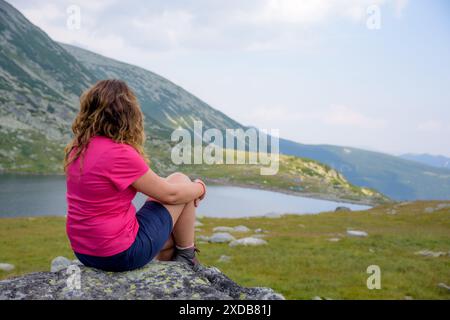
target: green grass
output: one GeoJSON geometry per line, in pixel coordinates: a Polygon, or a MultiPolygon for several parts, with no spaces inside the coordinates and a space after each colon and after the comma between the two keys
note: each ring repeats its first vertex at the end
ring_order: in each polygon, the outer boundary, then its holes
{"type": "MultiPolygon", "coordinates": [[[[406,295],[418,299],[450,299],[450,293],[436,285],[442,282],[450,285],[450,256],[435,258],[422,257],[414,254],[417,250],[450,251],[450,208],[430,213],[424,213],[425,207],[436,206],[437,202],[418,202],[404,206],[394,205],[397,211],[395,215],[387,214],[387,210],[393,206],[383,206],[364,212],[345,212],[298,216],[290,215],[279,218],[254,218],[230,219],[202,218],[202,230],[199,234],[210,235],[214,226],[234,226],[242,224],[252,229],[261,228],[269,231],[266,238],[268,245],[257,247],[238,247],[232,248],[225,244],[200,243],[200,259],[204,264],[216,266],[239,284],[246,286],[265,286],[273,288],[290,299],[310,299],[317,296],[339,299],[403,299],[406,295]],[[381,269],[381,290],[368,290],[366,286],[367,275],[366,270],[369,265],[378,265],[381,269]],[[351,238],[345,235],[348,228],[369,232],[368,238],[351,238]],[[221,255],[233,257],[229,263],[216,262],[221,255]],[[339,242],[327,241],[333,237],[342,238],[339,242]]],[[[64,218],[51,217],[31,218],[0,219],[0,262],[14,263],[17,269],[10,273],[0,273],[1,279],[32,271],[48,270],[51,259],[58,255],[73,257],[65,235],[64,218]]],[[[236,237],[252,235],[236,233],[236,237]]]]}

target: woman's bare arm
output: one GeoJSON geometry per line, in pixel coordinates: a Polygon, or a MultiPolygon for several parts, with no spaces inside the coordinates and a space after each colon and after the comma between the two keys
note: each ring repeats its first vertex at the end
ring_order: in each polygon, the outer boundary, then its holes
{"type": "Polygon", "coordinates": [[[166,179],[159,176],[150,169],[146,173],[132,184],[136,190],[145,194],[150,197],[167,204],[179,204],[186,203],[198,199],[204,195],[204,188],[201,183],[193,182],[170,183],[166,179]]]}

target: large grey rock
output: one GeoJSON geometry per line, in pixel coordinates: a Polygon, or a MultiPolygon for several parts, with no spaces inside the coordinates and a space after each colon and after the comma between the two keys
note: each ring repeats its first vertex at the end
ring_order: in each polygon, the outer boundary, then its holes
{"type": "Polygon", "coordinates": [[[235,239],[231,234],[224,232],[217,232],[219,233],[215,233],[210,237],[209,238],[209,242],[216,243],[227,243],[235,240],[235,239]]]}
{"type": "Polygon", "coordinates": [[[193,271],[188,265],[177,262],[152,262],[137,270],[120,273],[106,272],[82,266],[71,265],[68,269],[55,272],[45,272],[33,273],[11,279],[0,281],[0,299],[268,299],[285,299],[281,295],[268,288],[246,288],[240,286],[227,277],[216,268],[201,267],[198,271],[193,271]],[[79,274],[79,284],[74,286],[77,282],[71,280],[79,274]]]}

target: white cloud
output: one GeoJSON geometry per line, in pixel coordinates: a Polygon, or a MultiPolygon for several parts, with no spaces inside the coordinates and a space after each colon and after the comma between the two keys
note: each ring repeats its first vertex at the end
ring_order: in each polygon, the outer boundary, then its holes
{"type": "Polygon", "coordinates": [[[292,109],[280,106],[261,107],[249,112],[244,120],[251,124],[254,123],[260,123],[268,125],[271,123],[287,123],[291,124],[306,123],[314,123],[326,127],[339,127],[354,128],[375,130],[385,128],[388,124],[387,120],[368,116],[361,112],[347,106],[339,105],[332,105],[321,110],[299,110],[293,111],[292,109]]]}
{"type": "MultiPolygon", "coordinates": [[[[358,21],[365,17],[366,8],[370,5],[383,5],[390,0],[342,0],[338,1],[322,0],[267,0],[261,2],[261,6],[252,10],[240,11],[238,16],[244,21],[248,21],[254,23],[285,23],[305,25],[312,25],[329,21],[335,18],[348,18],[358,21]]],[[[392,0],[396,3],[400,3],[395,5],[396,12],[401,12],[406,6],[406,0],[392,0]]]]}
{"type": "Polygon", "coordinates": [[[367,116],[362,113],[355,110],[346,106],[338,105],[332,105],[323,115],[323,119],[324,123],[331,125],[342,126],[347,126],[368,129],[380,129],[386,127],[386,120],[367,116]]]}
{"type": "Polygon", "coordinates": [[[419,129],[417,130],[424,132],[428,132],[433,133],[441,131],[443,128],[443,123],[437,120],[429,120],[418,124],[417,128],[419,129]]]}
{"type": "Polygon", "coordinates": [[[376,4],[387,8],[386,3],[398,13],[402,13],[407,4],[407,0],[253,0],[243,2],[237,0],[217,1],[147,1],[129,0],[126,4],[116,0],[93,1],[89,0],[69,0],[54,2],[46,2],[34,0],[18,0],[12,1],[27,17],[57,40],[82,45],[93,50],[99,50],[100,46],[93,38],[99,39],[116,37],[121,38],[125,45],[139,48],[143,51],[161,51],[165,52],[219,50],[246,50],[257,51],[280,50],[303,46],[305,41],[310,41],[303,27],[313,27],[318,25],[331,23],[337,19],[360,22],[365,16],[367,5],[376,4]],[[74,33],[66,27],[67,7],[74,4],[81,8],[81,20],[83,32],[74,33]],[[287,25],[294,25],[290,29],[287,25]]]}

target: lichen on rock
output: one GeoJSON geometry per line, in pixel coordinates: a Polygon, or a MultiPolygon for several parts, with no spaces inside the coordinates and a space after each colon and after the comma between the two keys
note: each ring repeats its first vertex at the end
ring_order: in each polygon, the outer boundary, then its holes
{"type": "Polygon", "coordinates": [[[121,299],[251,299],[261,299],[265,300],[278,299],[285,299],[281,295],[268,288],[257,287],[253,288],[246,288],[237,284],[226,276],[215,267],[202,267],[195,271],[185,264],[174,262],[151,262],[142,268],[133,271],[117,273],[103,271],[75,264],[71,265],[66,269],[55,272],[37,272],[18,277],[0,281],[0,299],[121,299]]]}

